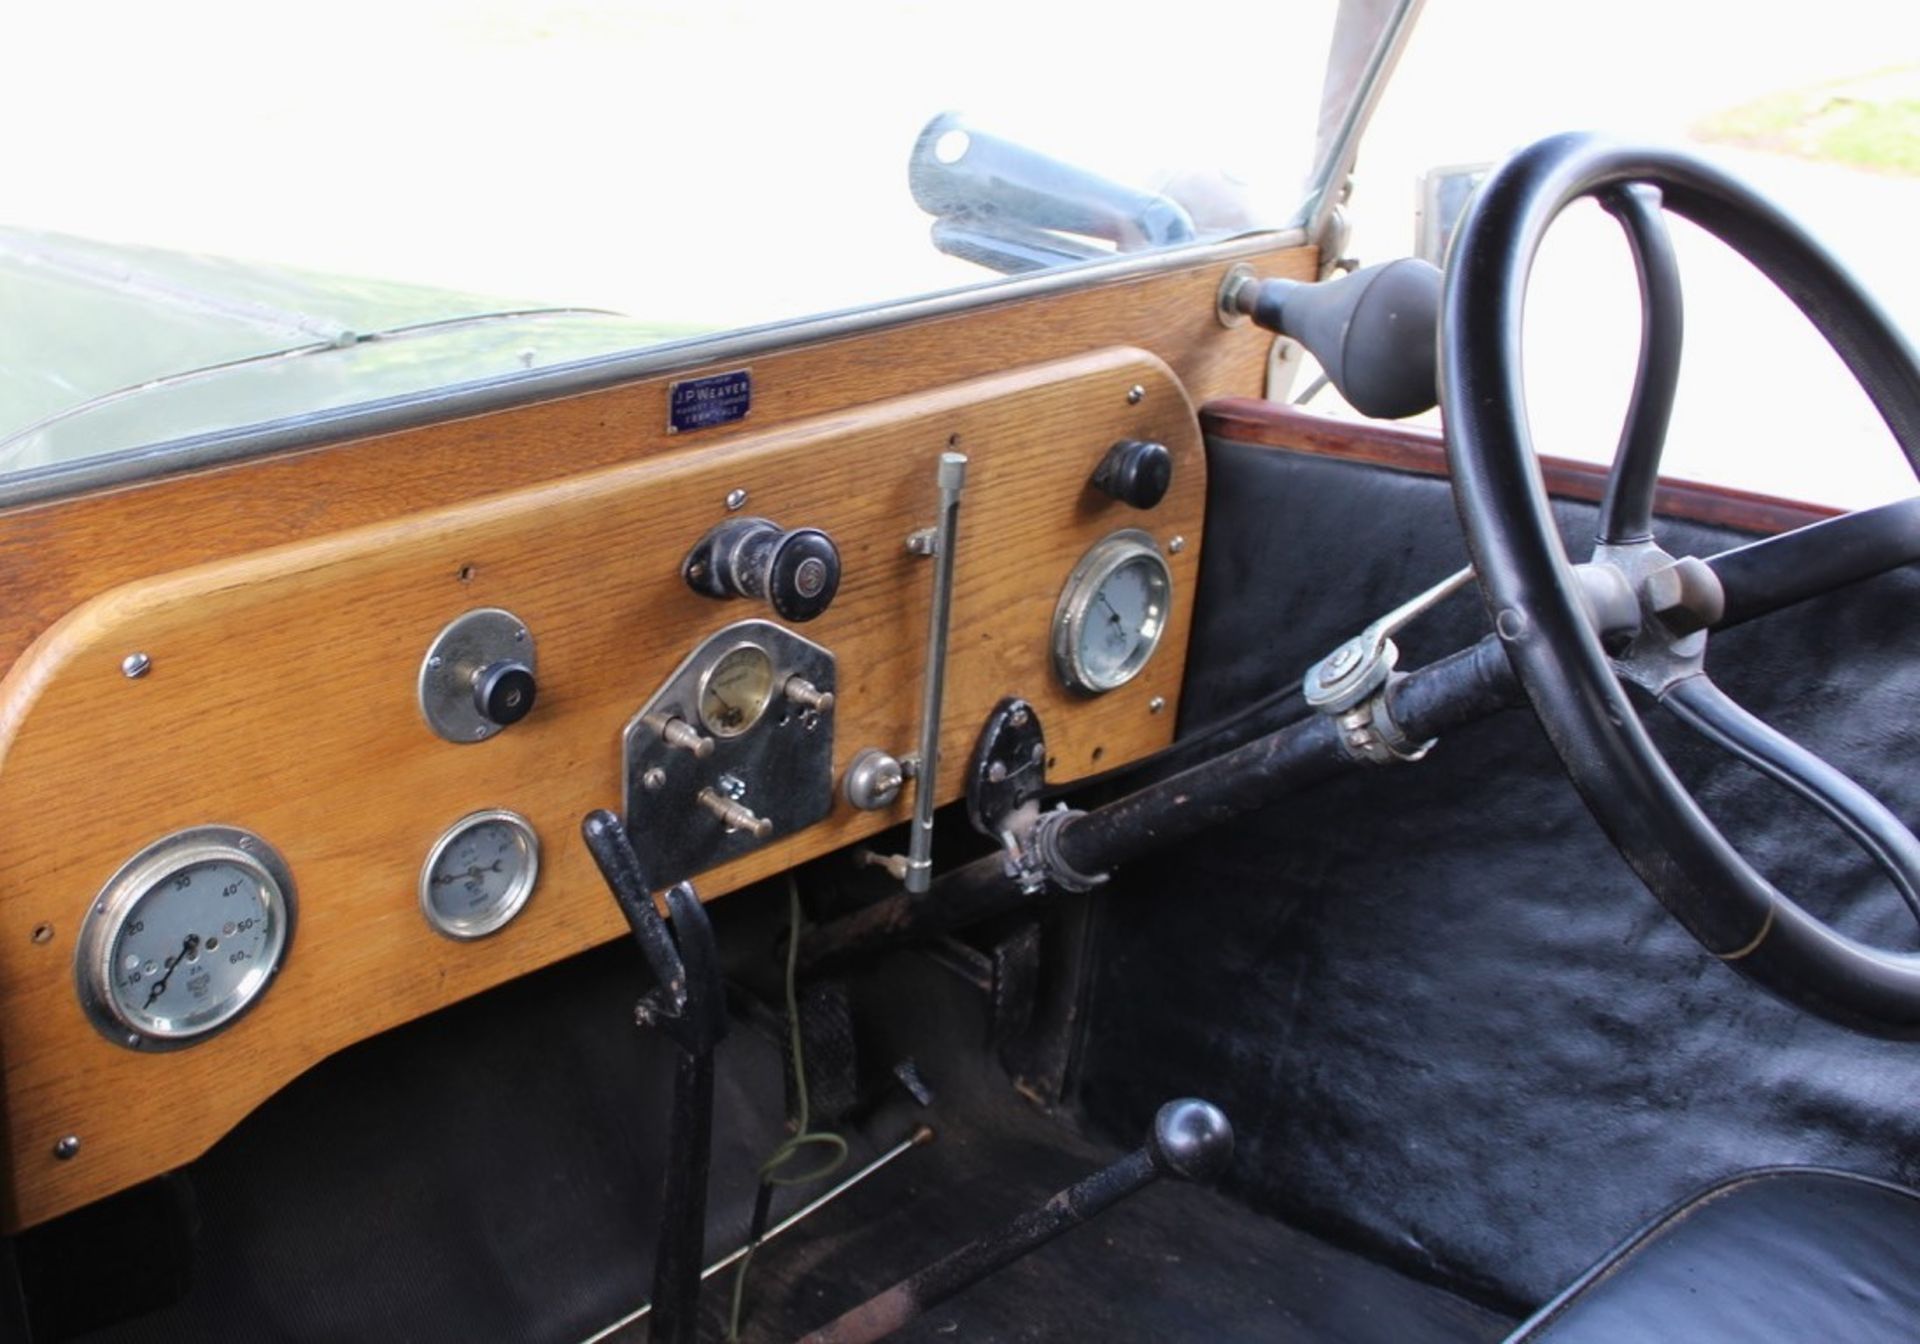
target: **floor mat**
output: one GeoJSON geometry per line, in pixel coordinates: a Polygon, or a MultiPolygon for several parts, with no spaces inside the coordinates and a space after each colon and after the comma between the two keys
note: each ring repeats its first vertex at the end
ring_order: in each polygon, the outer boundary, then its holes
{"type": "MultiPolygon", "coordinates": [[[[672,1053],[659,1036],[632,1027],[631,1005],[645,975],[624,943],[584,956],[367,1043],[324,1063],[280,1093],[173,1182],[191,1255],[191,1283],[181,1300],[109,1326],[79,1328],[107,1294],[68,1284],[65,1301],[38,1301],[46,1337],[115,1344],[221,1341],[581,1341],[634,1309],[648,1294],[672,1053]]],[[[1484,1341],[1500,1338],[1511,1322],[1279,1225],[1210,1192],[1163,1182],[934,1311],[898,1338],[932,1340],[1484,1341]]],[[[859,994],[888,1005],[880,1051],[910,1051],[939,1096],[924,1112],[901,1093],[848,1132],[856,1168],[925,1120],[939,1133],[755,1256],[745,1339],[789,1340],[1119,1154],[1017,1095],[989,1059],[977,992],[925,958],[903,953],[859,994]]],[[[767,1035],[737,1023],[720,1054],[709,1260],[743,1239],[760,1159],[785,1135],[781,1049],[767,1035]]],[[[109,1278],[141,1248],[114,1244],[110,1218],[87,1231],[87,1257],[109,1278]]],[[[708,1282],[703,1338],[720,1339],[731,1271],[708,1282]]],[[[71,1263],[57,1223],[23,1240],[23,1253],[71,1263]]],[[[782,1191],[776,1218],[820,1191],[782,1191]]],[[[645,1339],[644,1321],[619,1338],[645,1339]]]]}

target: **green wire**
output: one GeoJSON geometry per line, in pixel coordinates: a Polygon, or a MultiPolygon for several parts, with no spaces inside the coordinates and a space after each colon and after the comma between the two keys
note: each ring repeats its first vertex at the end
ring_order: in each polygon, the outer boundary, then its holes
{"type": "MultiPolygon", "coordinates": [[[[797,1112],[795,1132],[774,1149],[757,1170],[763,1187],[790,1187],[813,1183],[835,1174],[847,1160],[850,1151],[844,1138],[830,1131],[810,1131],[810,1109],[796,987],[802,912],[797,880],[789,873],[790,918],[784,989],[797,1112]],[[781,1175],[781,1169],[808,1146],[828,1149],[827,1155],[817,1168],[798,1175],[781,1175]]],[[[741,1259],[733,1282],[726,1340],[733,1344],[738,1340],[747,1277],[757,1240],[741,1259]]]]}

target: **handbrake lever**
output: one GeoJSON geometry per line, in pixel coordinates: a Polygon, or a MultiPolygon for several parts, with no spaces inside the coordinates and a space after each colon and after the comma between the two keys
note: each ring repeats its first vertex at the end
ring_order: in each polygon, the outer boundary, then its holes
{"type": "Polygon", "coordinates": [[[724,989],[712,927],[690,883],[680,882],[666,891],[667,918],[660,915],[626,829],[616,814],[601,808],[589,814],[582,824],[582,835],[657,980],[635,1007],[639,1026],[658,1025],[678,1047],[669,1136],[669,1160],[663,1179],[661,1230],[653,1274],[650,1338],[660,1344],[694,1344],[697,1331],[715,1084],[713,1049],[728,1031],[724,989]]]}

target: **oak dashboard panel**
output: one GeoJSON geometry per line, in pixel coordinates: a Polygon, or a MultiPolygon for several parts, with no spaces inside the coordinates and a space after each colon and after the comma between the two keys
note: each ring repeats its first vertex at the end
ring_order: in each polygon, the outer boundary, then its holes
{"type": "MultiPolygon", "coordinates": [[[[548,481],[131,579],[76,604],[29,648],[0,688],[0,1054],[4,1059],[12,1226],[33,1223],[188,1161],[293,1075],[348,1044],[621,934],[624,925],[577,835],[588,810],[623,806],[644,830],[650,788],[726,841],[683,864],[707,898],[871,835],[909,816],[912,787],[871,811],[848,803],[844,776],[863,749],[910,754],[916,739],[934,566],[909,538],[934,520],[941,454],[969,458],[956,550],[937,799],[955,800],[974,733],[1001,696],[1027,697],[1045,721],[1050,778],[1070,781],[1170,742],[1202,539],[1205,466],[1193,402],[1174,371],[1152,353],[1123,345],[742,432],[548,481]],[[838,584],[818,612],[752,589],[726,599],[698,589],[689,557],[702,538],[754,517],[769,521],[752,554],[804,532],[830,539],[838,584]],[[1118,442],[1164,444],[1173,470],[1164,498],[1144,509],[1088,485],[1098,463],[1118,442]],[[1054,636],[1067,591],[1078,593],[1076,638],[1112,689],[1066,685],[1054,636]],[[758,779],[754,743],[790,747],[806,798],[758,779]],[[1123,610],[1140,643],[1095,647],[1123,610]],[[1085,560],[1109,555],[1113,585],[1085,587],[1085,560]],[[206,828],[220,828],[220,853],[184,846],[206,828]],[[218,1003],[194,1028],[194,984],[218,1003]],[[232,918],[219,905],[234,890],[252,902],[232,918]]],[[[827,556],[810,539],[784,577],[818,598],[827,556]]]]}

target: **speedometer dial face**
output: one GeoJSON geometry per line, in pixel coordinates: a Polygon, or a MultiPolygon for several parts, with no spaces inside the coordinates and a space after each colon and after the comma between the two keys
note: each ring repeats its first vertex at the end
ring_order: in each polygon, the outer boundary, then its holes
{"type": "Polygon", "coordinates": [[[175,1048],[196,1042],[234,1020],[260,997],[281,963],[292,927],[293,903],[292,879],[280,857],[257,836],[232,828],[206,826],[167,837],[131,859],[100,892],[89,912],[76,953],[76,980],[90,1019],[109,1039],[131,1048],[175,1048]]]}
{"type": "Polygon", "coordinates": [[[497,931],[518,914],[532,892],[538,875],[539,849],[536,833],[526,819],[511,811],[491,810],[470,814],[454,824],[432,848],[422,869],[418,891],[422,912],[434,929],[453,938],[472,939],[497,931]]]}
{"type": "Polygon", "coordinates": [[[1130,528],[1110,535],[1090,549],[1072,572],[1056,611],[1052,644],[1056,673],[1071,688],[1094,693],[1112,690],[1135,678],[1151,657],[1163,633],[1170,605],[1171,579],[1167,565],[1149,535],[1130,528]]]}

